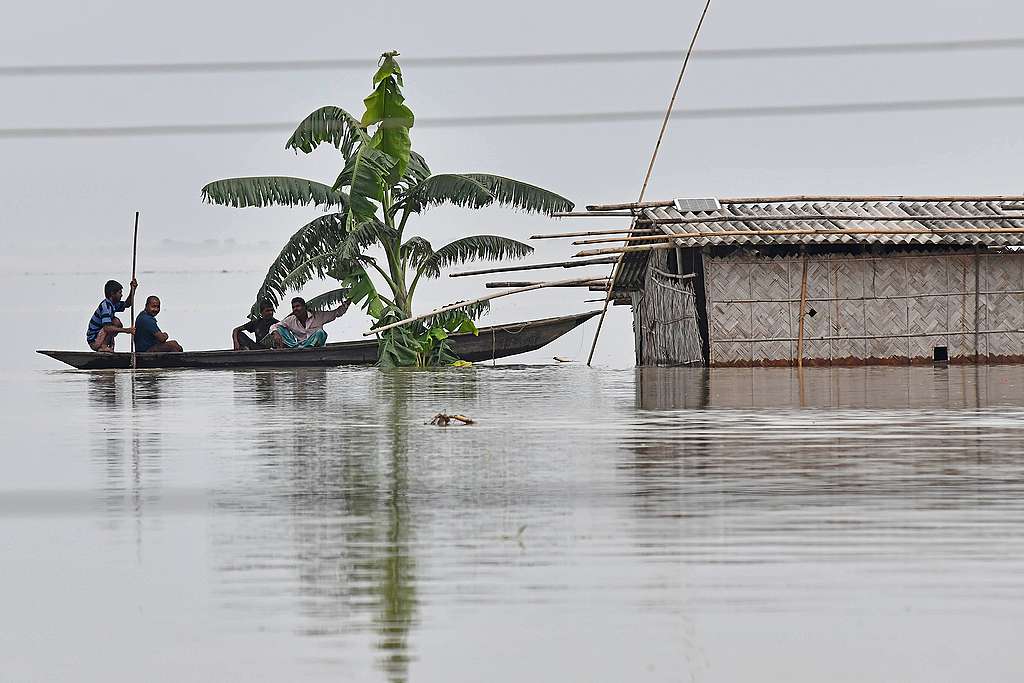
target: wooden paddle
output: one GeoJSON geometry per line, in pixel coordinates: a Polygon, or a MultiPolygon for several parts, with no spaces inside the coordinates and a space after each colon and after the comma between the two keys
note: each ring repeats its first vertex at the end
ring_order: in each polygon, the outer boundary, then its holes
{"type": "MultiPolygon", "coordinates": [[[[139,211],[135,211],[135,217],[133,243],[132,264],[131,281],[134,282],[136,278],[137,246],[137,242],[139,219],[139,211]]],[[[135,334],[131,334],[131,368],[134,372],[137,366],[137,356],[135,348],[135,334]]],[[[130,326],[135,326],[135,300],[133,291],[130,312],[131,319],[130,326]]]]}

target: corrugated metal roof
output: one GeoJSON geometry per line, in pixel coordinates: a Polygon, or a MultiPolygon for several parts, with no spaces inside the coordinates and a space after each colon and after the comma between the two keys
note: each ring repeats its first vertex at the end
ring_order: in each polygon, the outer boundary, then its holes
{"type": "Polygon", "coordinates": [[[615,279],[613,289],[616,290],[630,290],[638,288],[643,280],[647,265],[650,252],[644,250],[644,252],[625,253],[618,273],[615,279]]]}
{"type": "Polygon", "coordinates": [[[974,245],[997,246],[1024,245],[1024,206],[1003,201],[849,201],[722,203],[721,209],[708,211],[680,211],[672,206],[643,209],[640,218],[662,222],[655,226],[670,235],[679,235],[680,246],[737,245],[833,244],[932,245],[974,245]],[[1016,233],[993,232],[1005,228],[1022,230],[1016,233]],[[963,228],[974,232],[952,232],[963,228]]]}

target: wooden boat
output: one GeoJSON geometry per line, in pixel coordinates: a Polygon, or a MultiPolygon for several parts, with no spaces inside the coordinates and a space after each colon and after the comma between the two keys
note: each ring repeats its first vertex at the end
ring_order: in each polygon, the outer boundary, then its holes
{"type": "MultiPolygon", "coordinates": [[[[269,368],[292,367],[328,367],[346,365],[373,365],[378,359],[376,339],[327,344],[323,347],[308,349],[265,350],[243,351],[221,350],[174,353],[137,353],[137,368],[269,368]]],[[[560,337],[600,312],[592,311],[574,315],[513,323],[480,328],[478,335],[462,334],[453,336],[455,353],[464,360],[477,362],[512,356],[538,349],[560,337]]],[[[131,353],[101,353],[90,351],[66,351],[41,350],[37,352],[79,369],[130,369],[131,353]]]]}

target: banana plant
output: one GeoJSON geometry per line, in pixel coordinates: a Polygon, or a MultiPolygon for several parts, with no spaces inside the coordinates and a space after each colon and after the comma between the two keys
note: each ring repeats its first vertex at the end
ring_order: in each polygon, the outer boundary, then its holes
{"type": "MultiPolygon", "coordinates": [[[[336,148],[344,163],[333,184],[286,176],[230,178],[209,183],[201,190],[205,202],[241,208],[272,206],[316,206],[325,212],[295,231],[269,268],[255,299],[277,302],[314,279],[335,279],[339,286],[306,302],[313,308],[329,306],[343,299],[351,299],[377,321],[411,318],[414,295],[423,281],[436,278],[449,267],[467,262],[519,259],[534,251],[528,244],[498,235],[464,236],[436,249],[425,236],[411,234],[410,219],[442,204],[474,209],[498,205],[526,212],[569,211],[574,203],[553,192],[515,179],[484,173],[432,173],[425,159],[412,149],[410,133],[416,118],[402,95],[403,75],[394,51],[382,54],[372,81],[374,90],[363,100],[364,112],[359,118],[336,106],[319,107],[300,122],[285,147],[308,155],[323,144],[336,148]],[[373,257],[369,251],[376,247],[384,258],[373,257]]],[[[401,365],[441,363],[450,355],[441,335],[469,329],[488,308],[479,306],[462,310],[460,315],[407,328],[385,340],[381,351],[412,344],[416,353],[381,353],[382,362],[401,365]]]]}

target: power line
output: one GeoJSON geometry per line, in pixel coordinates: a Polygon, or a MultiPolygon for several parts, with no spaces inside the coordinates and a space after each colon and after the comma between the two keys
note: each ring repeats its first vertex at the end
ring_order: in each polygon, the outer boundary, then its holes
{"type": "MultiPolygon", "coordinates": [[[[674,111],[671,119],[711,120],[716,119],[755,118],[862,113],[936,111],[1012,108],[1024,106],[1024,96],[993,97],[821,104],[779,105],[744,107],[717,107],[674,111]]],[[[180,124],[76,127],[0,128],[0,139],[99,138],[278,132],[289,132],[295,129],[295,122],[254,122],[248,123],[180,124]]],[[[417,119],[415,128],[443,128],[552,125],[638,122],[663,119],[664,112],[653,110],[541,114],[521,114],[426,118],[417,119]]]]}
{"type": "MultiPolygon", "coordinates": [[[[186,62],[181,63],[88,64],[76,65],[18,65],[0,66],[0,76],[166,75],[183,74],[367,69],[375,65],[375,59],[339,58],[332,59],[186,62]]],[[[953,52],[979,50],[1018,49],[1024,47],[1024,38],[878,43],[856,43],[829,45],[725,48],[694,50],[693,58],[722,60],[822,56],[846,56],[953,52]]],[[[643,51],[551,53],[503,55],[412,57],[403,60],[404,65],[422,68],[459,67],[494,67],[621,63],[677,60],[681,53],[677,50],[647,50],[643,51]]]]}

